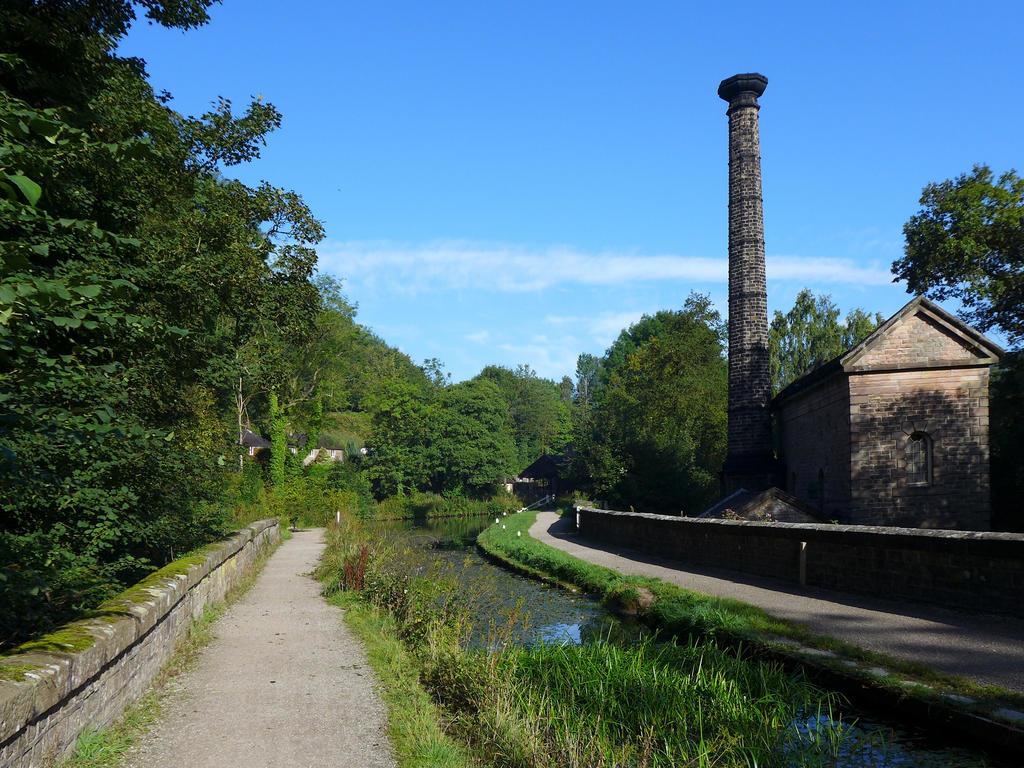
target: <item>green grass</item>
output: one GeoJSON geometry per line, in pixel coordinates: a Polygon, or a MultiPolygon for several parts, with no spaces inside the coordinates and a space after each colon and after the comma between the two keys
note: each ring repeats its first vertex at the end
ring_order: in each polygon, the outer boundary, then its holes
{"type": "Polygon", "coordinates": [[[371,535],[356,521],[328,531],[328,546],[317,572],[331,601],[347,609],[346,619],[366,645],[382,686],[389,715],[389,732],[402,766],[478,764],[506,768],[567,768],[687,766],[829,766],[843,737],[842,726],[823,726],[810,735],[799,734],[794,724],[804,714],[830,710],[831,698],[776,663],[748,658],[703,641],[619,645],[610,640],[581,646],[518,647],[510,641],[521,615],[516,611],[505,626],[490,627],[484,649],[470,645],[471,621],[467,608],[475,598],[465,593],[465,585],[440,579],[420,560],[423,554],[371,535]],[[369,554],[361,591],[345,591],[347,575],[365,547],[369,554]]]}
{"type": "Polygon", "coordinates": [[[118,721],[108,728],[85,730],[78,736],[71,754],[58,763],[58,768],[117,768],[128,753],[164,714],[166,701],[171,692],[169,683],[192,667],[202,650],[214,637],[214,625],[229,605],[236,601],[251,588],[265,563],[277,548],[273,546],[265,549],[250,572],[227,593],[225,600],[207,606],[201,616],[191,624],[186,635],[176,648],[174,653],[152,682],[148,691],[139,701],[127,708],[118,721]]]}
{"type": "Polygon", "coordinates": [[[368,604],[352,592],[340,592],[328,598],[330,602],[344,609],[345,622],[363,643],[371,666],[376,674],[388,715],[388,733],[400,768],[466,768],[476,765],[465,748],[447,735],[443,729],[441,712],[419,683],[419,663],[406,649],[397,635],[394,619],[368,604]]]}
{"type": "Polygon", "coordinates": [[[536,512],[509,515],[502,520],[504,526],[492,525],[479,536],[478,545],[487,554],[527,574],[602,598],[613,607],[625,607],[641,588],[653,596],[653,604],[645,611],[644,621],[676,637],[706,637],[731,646],[743,645],[755,652],[760,648],[807,663],[779,640],[791,640],[805,646],[834,652],[838,659],[815,658],[813,663],[848,676],[855,675],[872,685],[882,686],[899,693],[951,704],[940,697],[944,693],[968,696],[977,703],[966,708],[982,712],[1004,707],[1024,708],[1024,695],[995,686],[983,685],[968,679],[938,672],[922,664],[902,660],[858,647],[835,638],[815,634],[799,624],[772,617],[757,607],[738,601],[701,594],[657,579],[623,575],[613,570],[586,562],[545,544],[529,536],[529,529],[536,519],[536,512]],[[880,678],[864,674],[842,663],[842,659],[887,668],[894,675],[880,678]],[[907,686],[902,681],[908,679],[927,687],[907,686]]]}
{"type": "Polygon", "coordinates": [[[538,646],[505,653],[497,664],[496,677],[508,681],[503,688],[512,699],[515,727],[498,729],[516,734],[534,732],[524,743],[540,746],[536,753],[522,754],[517,762],[527,765],[577,766],[690,766],[830,766],[844,737],[842,727],[823,727],[815,742],[792,725],[802,712],[830,712],[829,699],[801,680],[788,676],[776,665],[748,661],[707,644],[654,643],[649,640],[628,648],[603,641],[579,646],[538,646]]]}

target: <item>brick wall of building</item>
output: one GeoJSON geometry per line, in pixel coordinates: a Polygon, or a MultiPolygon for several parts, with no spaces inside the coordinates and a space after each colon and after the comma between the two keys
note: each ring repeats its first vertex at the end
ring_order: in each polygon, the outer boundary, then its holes
{"type": "Polygon", "coordinates": [[[777,413],[781,452],[785,467],[785,487],[788,492],[815,507],[827,519],[847,521],[850,501],[850,403],[847,377],[840,373],[815,388],[784,401],[777,413]]]}
{"type": "Polygon", "coordinates": [[[898,365],[903,366],[923,366],[956,362],[974,362],[980,358],[946,329],[923,313],[918,313],[905,317],[857,359],[852,368],[858,370],[898,365]]]}
{"type": "Polygon", "coordinates": [[[988,429],[988,368],[992,355],[962,330],[924,305],[911,303],[865,345],[846,356],[831,377],[802,391],[798,390],[776,402],[787,489],[805,502],[819,507],[826,517],[845,523],[952,529],[986,530],[990,527],[988,429]],[[926,444],[930,457],[925,477],[911,472],[911,449],[926,444]],[[820,470],[824,479],[824,504],[818,480],[820,470]]]}
{"type": "Polygon", "coordinates": [[[990,528],[988,427],[988,367],[869,372],[850,376],[851,430],[851,498],[848,521],[863,524],[982,530],[990,528]],[[931,482],[915,486],[908,481],[907,448],[913,433],[925,433],[932,447],[931,482]]]}
{"type": "Polygon", "coordinates": [[[768,325],[758,122],[758,106],[753,103],[730,107],[729,112],[729,363],[729,411],[728,442],[730,455],[762,455],[771,451],[771,439],[767,405],[771,394],[768,353],[768,325]]]}
{"type": "Polygon", "coordinates": [[[718,95],[729,103],[729,192],[728,211],[729,296],[728,331],[729,335],[728,452],[723,472],[724,490],[728,493],[736,489],[761,490],[775,483],[771,425],[768,403],[771,396],[768,343],[768,327],[758,99],[768,83],[762,75],[751,73],[726,79],[719,86],[718,95]]]}

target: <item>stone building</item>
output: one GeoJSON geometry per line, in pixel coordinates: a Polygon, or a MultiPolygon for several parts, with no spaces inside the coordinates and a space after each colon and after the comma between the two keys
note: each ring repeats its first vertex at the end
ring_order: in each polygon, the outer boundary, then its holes
{"type": "Polygon", "coordinates": [[[859,345],[787,386],[772,401],[786,492],[817,507],[821,517],[849,523],[984,530],[990,527],[989,487],[988,404],[989,367],[1002,355],[998,346],[929,300],[919,296],[910,302],[859,345]]]}
{"type": "Polygon", "coordinates": [[[845,523],[984,530],[990,527],[988,418],[988,369],[1003,353],[997,345],[926,298],[916,297],[865,340],[837,358],[793,382],[770,402],[768,335],[758,112],[768,79],[758,74],[742,74],[723,80],[717,93],[729,103],[729,372],[728,449],[723,474],[723,499],[702,516],[747,516],[782,520],[831,519],[845,523]]]}

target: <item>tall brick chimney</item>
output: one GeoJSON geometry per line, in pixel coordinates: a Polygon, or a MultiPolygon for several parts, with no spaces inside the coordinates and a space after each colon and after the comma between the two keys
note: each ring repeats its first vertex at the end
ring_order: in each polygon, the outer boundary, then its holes
{"type": "Polygon", "coordinates": [[[728,103],[729,131],[729,362],[728,451],[723,473],[723,490],[727,494],[741,488],[757,492],[775,484],[776,464],[772,453],[771,420],[768,405],[771,395],[768,344],[764,234],[759,133],[759,99],[767,85],[767,78],[759,73],[735,75],[721,82],[717,94],[728,103]]]}

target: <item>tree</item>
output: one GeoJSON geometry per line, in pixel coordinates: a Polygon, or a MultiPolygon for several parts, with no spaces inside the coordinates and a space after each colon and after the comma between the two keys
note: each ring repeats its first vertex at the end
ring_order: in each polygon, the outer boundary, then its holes
{"type": "Polygon", "coordinates": [[[920,199],[922,207],[904,226],[905,254],[892,265],[897,279],[905,280],[909,293],[921,293],[940,301],[952,298],[961,302],[963,317],[983,331],[999,326],[1015,346],[1024,339],[1024,180],[1011,169],[997,178],[987,165],[976,165],[969,174],[925,186],[920,199]]]}
{"type": "Polygon", "coordinates": [[[568,376],[563,376],[558,384],[560,400],[567,405],[571,405],[574,399],[575,389],[572,379],[568,376]]]}
{"type": "Polygon", "coordinates": [[[311,278],[321,228],[297,194],[265,184],[252,187],[224,177],[225,167],[256,158],[281,115],[258,99],[238,113],[223,99],[200,117],[180,115],[146,83],[143,61],[117,56],[118,43],[140,8],[157,23],[185,29],[204,22],[209,1],[158,2],[18,0],[6,4],[0,38],[0,175],[0,403],[0,503],[4,510],[0,539],[0,577],[17,565],[16,579],[0,578],[0,645],[52,624],[225,531],[224,486],[238,445],[235,423],[267,405],[267,391],[284,392],[291,355],[307,347],[319,297],[311,278]],[[15,581],[46,596],[32,615],[22,610],[24,593],[15,581]]]}
{"type": "Polygon", "coordinates": [[[849,349],[858,344],[870,335],[886,320],[881,314],[876,312],[873,316],[858,307],[849,312],[846,318],[845,326],[842,330],[842,347],[844,351],[849,349]]]}
{"type": "Polygon", "coordinates": [[[562,451],[567,443],[570,426],[570,404],[564,400],[559,383],[538,377],[535,371],[527,365],[521,365],[514,369],[492,365],[484,368],[474,380],[486,380],[495,384],[506,402],[510,429],[514,437],[516,448],[516,469],[523,469],[544,453],[562,451]]]}
{"type": "Polygon", "coordinates": [[[836,357],[868,336],[884,320],[879,313],[872,317],[861,309],[854,309],[848,314],[844,324],[839,321],[840,311],[829,295],[816,296],[806,287],[798,293],[793,306],[786,314],[776,309],[769,330],[769,344],[771,375],[774,392],[778,392],[794,380],[836,357]]]}
{"type": "Polygon", "coordinates": [[[308,422],[307,429],[307,438],[305,448],[307,454],[312,451],[318,448],[323,428],[324,418],[323,399],[318,397],[314,401],[312,414],[308,422]]]}
{"type": "Polygon", "coordinates": [[[436,434],[432,441],[432,447],[435,452],[432,485],[436,491],[464,490],[472,495],[481,496],[493,493],[501,482],[515,470],[516,454],[513,438],[507,426],[507,405],[497,385],[487,380],[472,380],[447,387],[440,394],[438,400],[436,434]]]}
{"type": "Polygon", "coordinates": [[[593,400],[594,394],[600,380],[601,358],[592,354],[584,353],[577,358],[575,393],[575,401],[582,406],[589,406],[593,400]]]}
{"type": "Polygon", "coordinates": [[[286,464],[288,452],[285,416],[280,409],[276,393],[271,393],[269,397],[269,424],[271,451],[269,467],[269,477],[272,485],[279,487],[284,484],[286,477],[286,464]]]}
{"type": "Polygon", "coordinates": [[[451,374],[445,371],[443,362],[438,358],[432,357],[424,360],[421,367],[427,377],[435,387],[442,388],[450,384],[451,378],[451,374]]]}
{"type": "Polygon", "coordinates": [[[589,478],[595,495],[643,510],[695,513],[707,506],[717,494],[719,472],[725,453],[727,381],[723,323],[706,296],[691,295],[682,310],[657,312],[623,332],[601,362],[606,378],[591,408],[578,408],[575,435],[578,469],[589,478]]]}
{"type": "Polygon", "coordinates": [[[387,381],[367,398],[367,406],[372,415],[373,436],[368,445],[367,475],[373,484],[376,495],[380,498],[403,494],[413,490],[426,488],[432,475],[431,438],[435,430],[435,414],[427,392],[406,380],[392,379],[387,381]]]}

